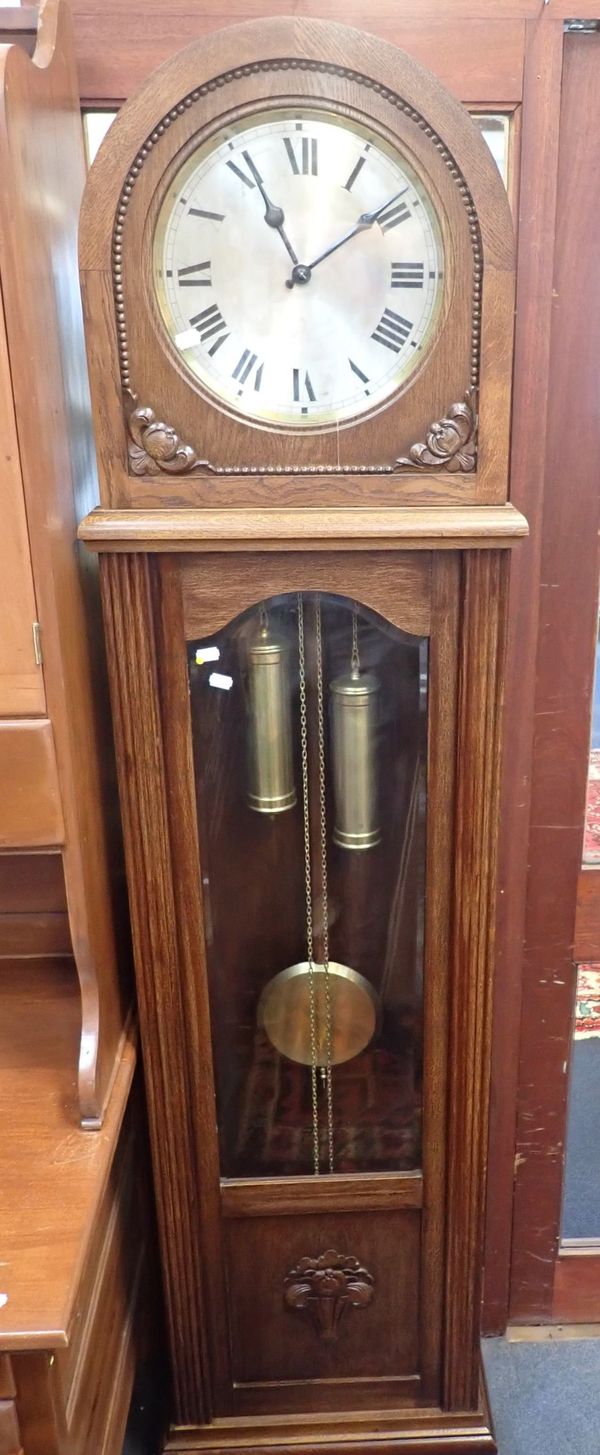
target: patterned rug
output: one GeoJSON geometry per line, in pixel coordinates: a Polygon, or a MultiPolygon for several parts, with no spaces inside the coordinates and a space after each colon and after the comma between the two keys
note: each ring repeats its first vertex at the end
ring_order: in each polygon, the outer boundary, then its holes
{"type": "MultiPolygon", "coordinates": [[[[377,1043],[335,1070],[333,1081],[336,1172],[411,1170],[420,1164],[420,1093],[415,1068],[415,1043],[419,1037],[413,1012],[406,1011],[403,1025],[396,1025],[394,1052],[377,1043]]],[[[276,1053],[262,1030],[256,1029],[253,1055],[241,1100],[237,1122],[237,1142],[231,1176],[282,1176],[310,1172],[312,1164],[312,1118],[311,1081],[308,1068],[299,1066],[276,1053]]],[[[320,1151],[323,1163],[327,1157],[325,1092],[319,1077],[318,1090],[322,1131],[320,1151]]]]}
{"type": "Polygon", "coordinates": [[[590,754],[590,759],[583,858],[584,863],[600,863],[600,748],[593,748],[590,754]]]}
{"type": "MultiPolygon", "coordinates": [[[[600,963],[580,963],[577,968],[577,983],[574,1036],[577,1040],[600,1036],[600,963]]],[[[590,753],[590,760],[584,837],[583,860],[585,864],[600,864],[600,748],[593,748],[590,753]]]]}
{"type": "Polygon", "coordinates": [[[593,1037],[600,1037],[600,964],[581,963],[577,968],[577,995],[575,1011],[575,1022],[574,1033],[575,1039],[585,1039],[593,1037]]]}

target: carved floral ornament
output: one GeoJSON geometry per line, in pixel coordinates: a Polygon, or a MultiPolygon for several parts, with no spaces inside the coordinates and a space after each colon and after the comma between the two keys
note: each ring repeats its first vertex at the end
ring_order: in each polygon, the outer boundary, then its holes
{"type": "Polygon", "coordinates": [[[445,417],[432,423],[426,432],[425,441],[413,444],[407,457],[400,457],[392,465],[351,467],[317,466],[295,468],[266,466],[232,471],[226,467],[213,466],[208,460],[199,458],[193,446],[182,441],[173,427],[156,416],[151,407],[138,405],[137,395],[129,394],[127,402],[128,457],[131,472],[135,475],[183,474],[193,470],[218,475],[253,473],[358,474],[392,474],[399,470],[416,469],[454,473],[469,473],[475,471],[477,439],[477,399],[475,389],[465,391],[464,401],[451,404],[445,417]]]}
{"type": "Polygon", "coordinates": [[[417,467],[432,470],[444,469],[451,473],[461,472],[466,473],[474,470],[476,461],[477,425],[477,409],[476,390],[470,389],[465,392],[464,400],[449,407],[446,417],[429,425],[424,443],[417,443],[411,446],[408,457],[399,458],[395,464],[402,467],[417,467]]]}
{"type": "Polygon", "coordinates": [[[128,454],[131,471],[135,475],[158,474],[164,471],[170,474],[183,473],[201,465],[208,469],[208,463],[199,461],[192,446],[182,442],[173,427],[159,420],[149,406],[138,406],[137,396],[132,395],[130,411],[127,418],[128,439],[128,454]]]}
{"type": "Polygon", "coordinates": [[[327,1343],[337,1339],[340,1322],[347,1309],[365,1309],[374,1298],[374,1278],[356,1257],[327,1250],[317,1258],[303,1257],[284,1279],[284,1304],[287,1309],[305,1316],[312,1324],[320,1339],[327,1343]]]}

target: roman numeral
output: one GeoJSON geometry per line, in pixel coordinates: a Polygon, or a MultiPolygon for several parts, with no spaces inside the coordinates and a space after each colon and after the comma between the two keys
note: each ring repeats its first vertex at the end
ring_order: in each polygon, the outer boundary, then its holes
{"type": "Polygon", "coordinates": [[[177,278],[179,287],[211,286],[210,270],[211,264],[209,261],[177,269],[177,278]],[[201,273],[206,273],[206,276],[192,276],[201,273]]]}
{"type": "Polygon", "coordinates": [[[424,262],[416,263],[391,263],[391,288],[403,288],[422,289],[424,284],[424,262]]]}
{"type": "Polygon", "coordinates": [[[353,360],[349,358],[348,361],[351,369],[354,373],[361,381],[366,386],[369,382],[369,376],[366,375],[353,360]]]}
{"type": "MultiPolygon", "coordinates": [[[[311,403],[317,399],[307,370],[305,371],[303,380],[301,382],[301,371],[297,368],[293,368],[293,399],[295,403],[300,403],[302,390],[304,390],[307,398],[311,403]]],[[[307,412],[306,406],[302,406],[302,414],[307,412]]]]}
{"type": "Polygon", "coordinates": [[[388,231],[407,219],[411,216],[410,210],[404,202],[397,202],[379,216],[378,221],[383,232],[388,231]]]}
{"type": "Polygon", "coordinates": [[[398,354],[411,333],[413,324],[398,314],[393,309],[386,308],[379,323],[371,336],[376,341],[398,354]]]}
{"type": "Polygon", "coordinates": [[[300,141],[299,152],[299,160],[297,145],[288,137],[283,138],[284,145],[294,175],[318,175],[317,140],[303,136],[300,141]]]}
{"type": "Polygon", "coordinates": [[[213,337],[214,341],[208,349],[208,353],[212,357],[226,340],[229,336],[227,326],[217,306],[214,303],[189,319],[189,323],[196,328],[203,344],[213,337]]]}
{"type": "MultiPolygon", "coordinates": [[[[232,373],[232,377],[238,381],[243,386],[257,363],[257,355],[245,349],[232,373]]],[[[254,382],[254,388],[255,392],[259,392],[262,384],[263,364],[262,362],[256,370],[254,382]]]]}
{"type": "Polygon", "coordinates": [[[360,156],[348,178],[348,179],[344,185],[344,189],[350,192],[354,183],[366,161],[366,156],[360,156]]]}
{"type": "Polygon", "coordinates": [[[221,222],[225,220],[225,215],[210,211],[190,206],[188,215],[192,215],[206,219],[221,222]]]}
{"type": "MultiPolygon", "coordinates": [[[[227,165],[230,169],[249,189],[253,189],[255,185],[255,181],[249,176],[232,160],[228,158],[227,165]]],[[[248,152],[244,151],[243,156],[255,178],[258,174],[255,166],[250,157],[248,152]]]]}

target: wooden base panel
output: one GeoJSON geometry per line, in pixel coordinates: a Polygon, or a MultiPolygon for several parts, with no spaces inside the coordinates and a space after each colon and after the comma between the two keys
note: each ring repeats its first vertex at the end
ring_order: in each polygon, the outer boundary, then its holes
{"type": "Polygon", "coordinates": [[[209,1427],[172,1427],[164,1447],[164,1455],[223,1455],[229,1451],[243,1451],[245,1455],[313,1455],[317,1447],[330,1455],[355,1455],[357,1448],[364,1455],[385,1455],[390,1452],[408,1455],[455,1455],[460,1452],[483,1452],[498,1455],[484,1379],[482,1374],[480,1407],[476,1412],[444,1411],[438,1408],[421,1408],[375,1415],[373,1411],[342,1416],[286,1417],[283,1422],[276,1418],[255,1417],[241,1421],[229,1419],[216,1420],[209,1427]]]}
{"type": "Polygon", "coordinates": [[[212,1444],[202,1440],[202,1430],[174,1430],[164,1448],[165,1455],[176,1452],[192,1455],[196,1452],[242,1450],[248,1455],[261,1455],[268,1451],[270,1455],[307,1455],[318,1447],[333,1455],[351,1455],[358,1447],[363,1455],[385,1455],[389,1452],[399,1452],[404,1455],[455,1455],[459,1452],[484,1452],[496,1455],[497,1447],[492,1431],[483,1416],[451,1415],[438,1411],[432,1413],[429,1422],[410,1420],[396,1421],[394,1429],[367,1428],[350,1436],[340,1431],[327,1435],[322,1432],[316,1437],[306,1431],[298,1438],[290,1438],[289,1428],[285,1439],[280,1435],[261,1439],[260,1444],[248,1431],[243,1439],[239,1435],[234,1439],[220,1426],[212,1426],[212,1444]]]}

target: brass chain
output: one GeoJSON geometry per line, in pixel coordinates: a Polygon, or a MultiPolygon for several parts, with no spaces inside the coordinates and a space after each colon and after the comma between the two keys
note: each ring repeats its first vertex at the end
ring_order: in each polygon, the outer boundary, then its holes
{"type": "Polygon", "coordinates": [[[351,662],[351,669],[352,675],[358,675],[360,671],[360,664],[358,642],[358,609],[356,603],[354,603],[352,613],[352,639],[351,662]]]}
{"type": "Polygon", "coordinates": [[[302,772],[306,922],[307,959],[309,968],[309,998],[311,1061],[311,1089],[313,1132],[313,1169],[315,1177],[320,1174],[319,1123],[317,1072],[317,1024],[314,967],[310,825],[309,796],[308,743],[306,685],[306,674],[303,597],[299,592],[297,597],[300,705],[301,750],[302,772]]]}
{"type": "Polygon", "coordinates": [[[321,598],[317,595],[316,604],[317,705],[318,719],[318,753],[319,775],[321,874],[323,929],[323,964],[325,987],[326,1021],[326,1089],[327,1111],[328,1162],[330,1174],[334,1169],[333,1096],[332,1071],[332,1016],[329,968],[328,878],[327,873],[327,828],[325,750],[325,716],[324,709],[321,598]]]}

